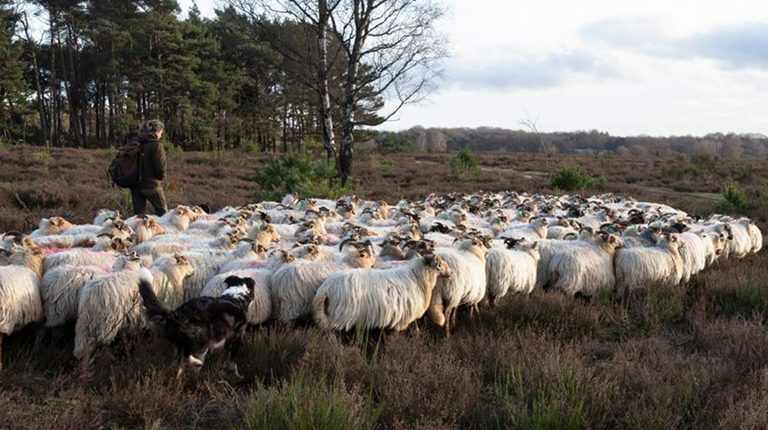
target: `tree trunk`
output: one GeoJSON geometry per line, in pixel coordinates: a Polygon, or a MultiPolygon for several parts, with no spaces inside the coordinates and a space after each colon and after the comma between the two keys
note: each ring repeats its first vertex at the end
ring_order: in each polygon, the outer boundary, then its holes
{"type": "Polygon", "coordinates": [[[33,72],[35,76],[35,81],[37,96],[37,104],[40,123],[40,128],[42,133],[45,146],[50,146],[50,136],[48,133],[48,128],[46,118],[46,111],[43,100],[43,89],[41,83],[39,70],[36,53],[35,51],[36,47],[32,41],[29,34],[29,26],[26,12],[23,16],[24,21],[23,26],[27,43],[30,47],[31,56],[32,58],[33,72]]]}
{"type": "Polygon", "coordinates": [[[319,64],[318,70],[320,105],[321,126],[322,130],[324,146],[326,150],[328,159],[336,159],[337,157],[334,139],[333,123],[328,83],[327,70],[327,27],[329,16],[328,17],[327,0],[318,0],[318,7],[319,11],[318,24],[319,64]]]}

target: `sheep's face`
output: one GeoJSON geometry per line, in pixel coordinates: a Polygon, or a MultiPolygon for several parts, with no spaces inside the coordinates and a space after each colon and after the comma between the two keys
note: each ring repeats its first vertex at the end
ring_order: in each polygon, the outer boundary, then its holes
{"type": "Polygon", "coordinates": [[[370,250],[366,248],[367,249],[359,249],[352,251],[349,255],[348,263],[351,267],[358,268],[371,268],[375,263],[375,258],[372,254],[370,250]]]}
{"type": "Polygon", "coordinates": [[[275,242],[275,243],[280,241],[280,236],[276,229],[270,224],[264,224],[261,228],[258,235],[260,243],[267,242],[267,243],[271,242],[275,242]]]}
{"type": "Polygon", "coordinates": [[[191,221],[195,221],[198,217],[197,213],[187,206],[180,205],[176,208],[174,212],[175,216],[180,217],[184,217],[191,221]]]}
{"type": "Polygon", "coordinates": [[[438,276],[443,278],[450,277],[452,273],[450,268],[448,264],[439,256],[435,254],[426,254],[423,258],[426,265],[432,268],[437,272],[438,276]]]}
{"type": "Polygon", "coordinates": [[[40,224],[41,229],[47,230],[47,234],[57,234],[62,232],[72,227],[72,224],[65,219],[61,217],[52,217],[47,219],[43,219],[40,224]]]}
{"type": "Polygon", "coordinates": [[[292,254],[282,249],[276,249],[271,252],[268,256],[268,263],[270,267],[279,267],[285,264],[291,263],[295,260],[295,256],[292,254]]]}
{"type": "Polygon", "coordinates": [[[122,252],[127,251],[129,247],[129,243],[120,238],[112,238],[110,242],[110,249],[117,252],[122,252]]]}
{"type": "Polygon", "coordinates": [[[234,233],[230,233],[225,239],[225,243],[224,246],[228,249],[235,249],[239,243],[240,242],[240,238],[236,232],[232,232],[234,233]]]}
{"type": "Polygon", "coordinates": [[[266,247],[265,247],[260,244],[256,242],[254,242],[252,246],[252,250],[258,257],[262,259],[266,257],[266,251],[267,251],[266,247]]]}
{"type": "Polygon", "coordinates": [[[145,227],[149,230],[154,234],[156,235],[160,234],[164,234],[166,232],[164,228],[155,220],[150,218],[148,218],[145,223],[145,227]]]}
{"type": "Polygon", "coordinates": [[[242,209],[237,211],[239,220],[246,220],[251,218],[254,214],[255,213],[251,210],[247,209],[242,209]]]}
{"type": "Polygon", "coordinates": [[[321,253],[319,247],[315,244],[307,244],[300,248],[299,252],[302,257],[308,260],[313,261],[318,261],[321,257],[321,253]]]}
{"type": "Polygon", "coordinates": [[[614,252],[616,249],[621,248],[623,244],[620,238],[614,234],[605,234],[601,236],[603,243],[603,249],[609,252],[614,252]]]}
{"type": "Polygon", "coordinates": [[[711,233],[707,238],[712,242],[714,249],[716,257],[717,256],[721,255],[724,250],[725,246],[725,236],[721,233],[711,233]]]}
{"type": "Polygon", "coordinates": [[[173,262],[175,267],[180,270],[184,278],[185,277],[189,276],[194,273],[194,269],[190,261],[187,256],[176,254],[173,257],[173,262]]]}

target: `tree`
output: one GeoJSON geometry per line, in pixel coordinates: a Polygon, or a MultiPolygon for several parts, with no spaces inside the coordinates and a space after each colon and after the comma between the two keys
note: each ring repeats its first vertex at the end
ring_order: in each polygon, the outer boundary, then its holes
{"type": "Polygon", "coordinates": [[[20,15],[11,8],[11,3],[5,0],[0,0],[0,137],[6,139],[19,132],[15,129],[21,122],[20,115],[24,109],[24,104],[27,91],[23,71],[24,73],[23,63],[19,62],[22,52],[21,45],[13,38],[20,15]]]}
{"type": "Polygon", "coordinates": [[[362,125],[378,125],[395,116],[404,105],[422,100],[433,88],[432,84],[441,72],[439,68],[440,61],[447,55],[444,40],[436,30],[436,24],[444,13],[442,7],[427,0],[344,0],[336,9],[330,20],[335,34],[339,38],[347,64],[343,88],[341,130],[341,146],[338,157],[339,172],[343,186],[351,172],[355,127],[362,125]],[[381,108],[381,104],[365,104],[363,101],[387,97],[394,101],[394,106],[378,117],[357,114],[360,109],[363,114],[375,112],[381,108]]]}
{"type": "Polygon", "coordinates": [[[519,122],[522,125],[535,135],[538,141],[539,147],[545,158],[545,167],[549,169],[549,161],[550,155],[555,153],[556,151],[555,147],[550,137],[540,132],[538,128],[538,116],[535,120],[530,118],[526,111],[525,118],[519,122]]]}
{"type": "Polygon", "coordinates": [[[229,0],[229,4],[255,19],[262,14],[273,14],[313,28],[317,39],[318,53],[283,50],[286,56],[308,60],[317,72],[316,79],[309,84],[317,91],[323,126],[324,143],[329,156],[336,156],[339,173],[343,186],[351,172],[355,127],[378,125],[393,117],[404,105],[422,100],[433,87],[434,79],[440,74],[439,63],[446,54],[444,39],[436,32],[436,24],[445,11],[439,6],[427,0],[229,0]],[[333,144],[331,101],[335,101],[340,110],[341,146],[337,153],[333,144]],[[340,94],[334,99],[335,66],[340,64],[340,94]],[[387,98],[394,103],[389,110],[379,115],[387,98]]]}

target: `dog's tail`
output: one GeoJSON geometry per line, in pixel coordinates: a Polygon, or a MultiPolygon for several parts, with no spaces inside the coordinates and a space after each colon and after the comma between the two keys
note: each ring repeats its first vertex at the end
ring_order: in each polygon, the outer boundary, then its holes
{"type": "Polygon", "coordinates": [[[330,323],[327,312],[326,308],[328,297],[328,288],[318,291],[313,301],[312,306],[312,311],[313,317],[316,323],[320,329],[325,330],[330,329],[330,323]]]}
{"type": "Polygon", "coordinates": [[[153,320],[163,320],[170,316],[170,311],[163,306],[158,299],[152,287],[152,274],[146,269],[140,269],[139,274],[139,292],[142,298],[143,304],[149,317],[153,320]]]}

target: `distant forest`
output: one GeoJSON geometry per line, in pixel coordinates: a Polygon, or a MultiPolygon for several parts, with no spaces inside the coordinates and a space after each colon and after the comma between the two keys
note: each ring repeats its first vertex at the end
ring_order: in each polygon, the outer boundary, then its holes
{"type": "Polygon", "coordinates": [[[675,154],[704,155],[735,159],[746,157],[765,158],[768,154],[768,137],[754,134],[732,134],[714,133],[699,137],[689,136],[655,137],[646,136],[626,137],[611,136],[607,133],[593,130],[589,131],[543,133],[534,133],[528,131],[486,127],[476,128],[426,128],[417,126],[404,131],[375,133],[365,144],[368,148],[394,152],[407,151],[454,151],[467,148],[478,151],[538,152],[584,154],[614,153],[619,155],[664,156],[675,154]]]}

